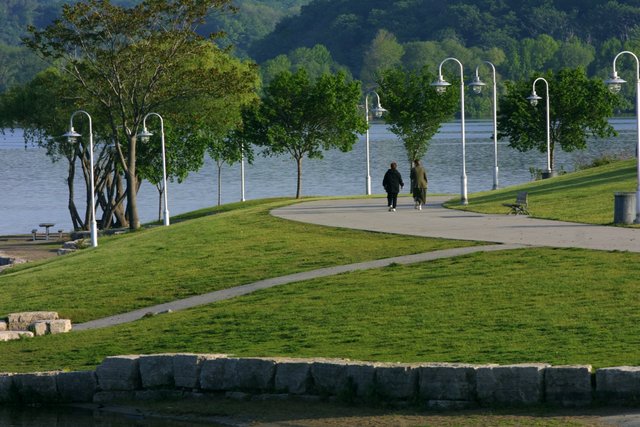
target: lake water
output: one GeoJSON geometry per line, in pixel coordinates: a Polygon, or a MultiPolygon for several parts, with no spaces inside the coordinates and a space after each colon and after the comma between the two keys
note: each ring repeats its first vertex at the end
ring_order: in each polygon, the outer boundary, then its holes
{"type": "MultiPolygon", "coordinates": [[[[54,232],[61,228],[68,232],[72,227],[67,207],[66,162],[52,163],[41,148],[24,145],[21,132],[0,135],[0,235],[28,233],[41,222],[55,222],[54,232]]],[[[303,160],[303,195],[365,195],[366,184],[365,139],[362,135],[352,151],[345,153],[334,150],[325,153],[324,160],[303,160]]],[[[429,193],[450,193],[459,194],[461,169],[460,122],[445,123],[432,141],[424,163],[429,172],[429,193]]],[[[294,197],[296,188],[296,163],[286,156],[265,158],[257,154],[254,163],[245,167],[245,199],[254,199],[279,196],[294,197]]],[[[489,120],[466,121],[466,163],[469,193],[490,190],[493,184],[493,156],[492,125],[489,120]]],[[[217,173],[215,164],[208,158],[203,169],[193,173],[182,184],[169,182],[168,192],[170,216],[217,204],[217,173]]],[[[557,152],[555,169],[573,171],[577,163],[583,163],[605,154],[633,156],[635,151],[635,118],[611,120],[620,135],[610,140],[592,140],[587,151],[571,153],[557,152]]],[[[373,124],[370,130],[370,149],[372,193],[383,193],[381,182],[390,162],[396,160],[404,179],[408,181],[409,163],[402,143],[382,124],[373,124]]],[[[546,170],[546,154],[537,152],[522,153],[509,148],[506,142],[500,142],[498,147],[499,183],[503,187],[531,181],[530,167],[546,170]]],[[[240,180],[240,165],[224,165],[222,172],[222,203],[239,201],[241,197],[240,180]]],[[[141,221],[146,222],[158,219],[158,193],[154,186],[144,182],[139,193],[139,205],[141,221]]],[[[84,183],[77,181],[75,193],[83,193],[84,183]]],[[[84,200],[80,197],[75,201],[78,207],[84,206],[84,200]]]]}

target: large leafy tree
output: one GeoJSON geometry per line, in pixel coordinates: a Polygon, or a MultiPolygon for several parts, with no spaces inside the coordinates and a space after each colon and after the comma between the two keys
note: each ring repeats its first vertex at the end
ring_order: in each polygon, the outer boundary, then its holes
{"type": "MultiPolygon", "coordinates": [[[[586,148],[588,136],[605,138],[616,134],[608,120],[619,100],[610,93],[600,78],[589,79],[582,68],[572,69],[565,68],[557,72],[547,72],[543,77],[549,82],[550,120],[550,149],[551,169],[554,169],[555,150],[559,146],[565,153],[586,148]]],[[[545,101],[540,102],[536,107],[531,106],[527,98],[531,94],[534,77],[529,80],[517,82],[507,82],[507,92],[499,101],[498,131],[500,139],[508,139],[511,147],[521,151],[537,150],[541,152],[547,152],[546,123],[546,114],[545,101]]],[[[546,91],[544,82],[539,82],[535,89],[538,95],[544,97],[546,91]]]]}
{"type": "Polygon", "coordinates": [[[294,73],[286,71],[276,76],[266,88],[261,104],[247,110],[244,115],[244,128],[234,137],[263,147],[265,155],[289,154],[297,163],[297,176],[296,199],[302,196],[302,162],[305,156],[309,158],[323,158],[323,150],[338,149],[345,152],[351,149],[358,138],[357,134],[366,131],[366,123],[358,109],[358,104],[361,94],[359,81],[347,81],[345,73],[325,74],[314,81],[310,79],[306,71],[302,69],[294,73]]]}
{"type": "Polygon", "coordinates": [[[233,66],[237,62],[214,45],[215,34],[208,41],[195,32],[212,10],[224,11],[230,8],[230,0],[145,0],[130,8],[113,5],[109,0],[88,0],[63,7],[61,18],[42,30],[30,27],[30,36],[24,43],[47,59],[55,60],[72,79],[78,89],[76,103],[78,107],[89,104],[95,108],[94,113],[104,120],[109,130],[119,168],[126,178],[127,217],[129,227],[133,229],[140,227],[137,200],[140,176],[138,166],[139,145],[137,139],[145,115],[150,112],[173,112],[175,118],[197,115],[192,109],[182,112],[175,106],[211,104],[208,99],[222,100],[215,104],[215,113],[225,115],[229,106],[224,101],[237,96],[244,97],[255,89],[255,72],[251,67],[233,66]]]}
{"type": "Polygon", "coordinates": [[[459,105],[459,90],[454,83],[445,93],[439,94],[431,84],[436,79],[436,75],[430,72],[425,66],[420,70],[387,69],[383,72],[378,82],[379,86],[377,90],[382,99],[384,106],[388,111],[385,115],[385,121],[390,125],[389,129],[402,140],[408,157],[409,162],[423,158],[426,154],[431,139],[438,130],[442,123],[452,118],[459,105]]]}

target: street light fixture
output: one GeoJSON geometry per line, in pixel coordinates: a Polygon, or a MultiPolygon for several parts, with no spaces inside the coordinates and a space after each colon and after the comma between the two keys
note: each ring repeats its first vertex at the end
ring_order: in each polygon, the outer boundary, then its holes
{"type": "Polygon", "coordinates": [[[98,247],[97,226],[95,208],[95,195],[94,172],[93,141],[92,120],[90,115],[85,110],[78,110],[73,113],[70,118],[70,122],[69,131],[63,135],[67,139],[70,144],[75,144],[81,135],[73,129],[73,118],[78,114],[82,114],[87,115],[89,127],[89,144],[90,166],[90,177],[91,199],[91,210],[90,227],[91,243],[92,247],[98,247]]]}
{"type": "Polygon", "coordinates": [[[137,135],[144,143],[148,142],[153,133],[149,132],[146,126],[146,119],[150,116],[155,116],[159,118],[161,127],[161,152],[162,156],[163,178],[163,187],[164,209],[163,214],[164,226],[170,226],[170,220],[168,207],[168,203],[166,169],[165,140],[164,126],[163,119],[158,113],[150,112],[143,117],[143,130],[137,135]]]}
{"type": "MultiPolygon", "coordinates": [[[[498,174],[499,176],[498,160],[497,125],[497,91],[496,70],[494,65],[488,61],[483,61],[484,63],[489,65],[492,69],[493,89],[492,106],[493,104],[493,130],[494,152],[494,169],[493,190],[498,189],[498,174]]],[[[487,85],[483,82],[482,82],[479,76],[479,66],[477,66],[475,72],[475,76],[473,80],[469,85],[473,90],[475,94],[481,94],[483,87],[487,85]]]]}
{"type": "Polygon", "coordinates": [[[381,106],[380,98],[377,92],[371,91],[365,95],[365,115],[367,127],[366,134],[366,195],[371,195],[371,187],[370,164],[370,153],[369,130],[369,94],[374,94],[376,97],[376,102],[375,106],[371,110],[375,118],[380,118],[387,110],[381,106]]]}
{"type": "Polygon", "coordinates": [[[610,79],[606,80],[605,82],[609,87],[610,91],[617,94],[621,89],[622,84],[627,82],[619,77],[616,70],[616,60],[623,54],[629,54],[635,59],[636,63],[636,126],[637,142],[636,146],[637,168],[636,208],[636,217],[633,223],[640,224],[640,61],[636,55],[629,51],[622,51],[616,55],[613,61],[613,71],[610,79]]]}
{"type": "Polygon", "coordinates": [[[450,57],[443,60],[439,65],[439,72],[438,79],[430,85],[435,87],[435,88],[438,93],[444,93],[451,84],[445,80],[442,74],[442,67],[444,63],[451,60],[459,64],[460,70],[460,86],[461,108],[461,125],[462,147],[462,160],[461,183],[461,205],[468,205],[467,188],[466,161],[466,146],[465,123],[464,85],[464,78],[463,65],[457,58],[450,57]]]}
{"type": "Polygon", "coordinates": [[[527,98],[532,106],[535,107],[538,105],[539,101],[543,99],[536,92],[535,88],[538,81],[542,81],[545,83],[546,91],[546,132],[547,154],[547,168],[546,173],[542,178],[547,178],[553,176],[553,172],[551,166],[551,152],[550,123],[550,116],[549,85],[547,80],[542,77],[538,77],[540,78],[535,79],[532,86],[532,91],[531,95],[527,98]]]}

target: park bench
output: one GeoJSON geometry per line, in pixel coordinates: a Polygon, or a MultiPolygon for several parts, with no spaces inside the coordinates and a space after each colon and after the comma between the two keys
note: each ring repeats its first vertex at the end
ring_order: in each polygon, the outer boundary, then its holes
{"type": "Polygon", "coordinates": [[[528,210],[528,192],[518,192],[515,203],[506,203],[502,205],[510,208],[509,214],[519,215],[518,214],[528,215],[530,214],[528,210]]]}

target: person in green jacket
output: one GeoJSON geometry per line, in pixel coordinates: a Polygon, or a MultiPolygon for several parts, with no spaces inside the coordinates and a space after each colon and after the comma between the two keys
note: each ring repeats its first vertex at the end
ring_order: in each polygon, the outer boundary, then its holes
{"type": "Polygon", "coordinates": [[[425,168],[421,166],[420,161],[416,159],[410,173],[411,185],[412,193],[415,203],[415,209],[421,210],[423,205],[426,203],[426,194],[428,183],[427,175],[425,168]]]}
{"type": "Polygon", "coordinates": [[[393,161],[390,165],[390,169],[388,169],[384,176],[382,184],[384,188],[387,193],[388,207],[390,212],[395,212],[397,203],[397,197],[400,190],[404,185],[400,172],[397,169],[397,163],[393,161]]]}

